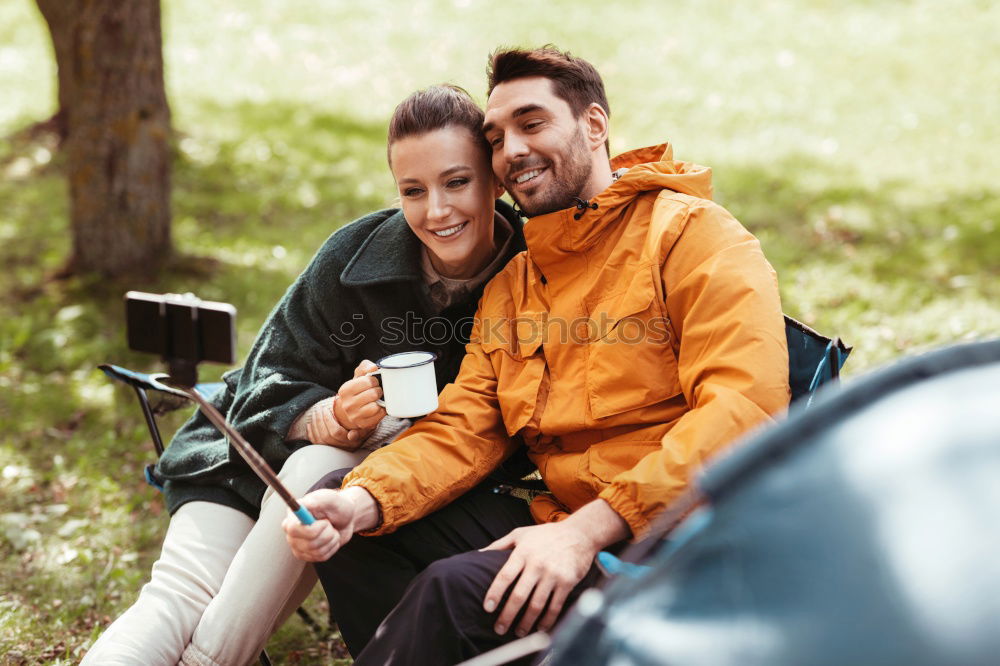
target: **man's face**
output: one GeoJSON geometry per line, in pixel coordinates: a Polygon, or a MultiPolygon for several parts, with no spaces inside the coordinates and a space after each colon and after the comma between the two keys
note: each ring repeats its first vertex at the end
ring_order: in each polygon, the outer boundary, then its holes
{"type": "Polygon", "coordinates": [[[484,127],[485,136],[491,147],[493,171],[518,205],[529,216],[536,216],[570,207],[587,185],[592,173],[593,157],[584,132],[584,119],[575,118],[568,103],[554,94],[551,81],[543,77],[528,77],[499,84],[494,88],[487,103],[484,127]]]}

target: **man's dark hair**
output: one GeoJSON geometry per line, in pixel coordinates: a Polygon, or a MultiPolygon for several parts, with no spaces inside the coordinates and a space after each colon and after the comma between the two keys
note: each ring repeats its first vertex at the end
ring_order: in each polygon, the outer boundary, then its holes
{"type": "Polygon", "coordinates": [[[449,84],[440,84],[412,93],[397,106],[389,122],[387,142],[387,155],[391,163],[391,149],[393,144],[400,139],[423,134],[448,127],[461,127],[469,130],[473,139],[480,147],[485,157],[489,160],[490,148],[482,134],[484,113],[465,89],[449,84]]]}
{"type": "Polygon", "coordinates": [[[517,79],[536,76],[548,78],[552,82],[554,94],[568,103],[575,117],[579,118],[592,102],[599,104],[610,118],[610,110],[601,76],[589,62],[558,50],[552,44],[534,49],[499,49],[492,53],[487,69],[488,81],[488,96],[498,84],[517,79]]]}

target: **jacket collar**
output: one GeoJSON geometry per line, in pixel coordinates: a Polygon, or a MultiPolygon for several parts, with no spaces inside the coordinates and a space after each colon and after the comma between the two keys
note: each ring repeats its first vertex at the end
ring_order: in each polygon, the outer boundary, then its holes
{"type": "Polygon", "coordinates": [[[609,162],[613,172],[622,174],[610,186],[587,202],[588,206],[575,207],[532,218],[525,231],[531,258],[541,269],[559,262],[570,266],[577,259],[587,262],[581,255],[597,245],[629,215],[636,198],[645,193],[669,191],[707,200],[712,199],[711,169],[702,165],[674,160],[669,142],[635,150],[617,156],[609,162]]]}
{"type": "Polygon", "coordinates": [[[421,279],[420,264],[420,254],[421,242],[408,225],[402,211],[398,210],[380,224],[363,242],[342,272],[340,278],[345,286],[359,287],[401,281],[416,281],[421,279]]]}
{"type": "MultiPolygon", "coordinates": [[[[397,210],[377,227],[360,246],[341,273],[340,280],[345,286],[360,287],[394,282],[419,281],[423,279],[420,265],[422,243],[409,227],[401,210],[397,210]]],[[[495,208],[512,226],[513,236],[508,247],[508,259],[525,249],[522,222],[511,206],[497,199],[495,208]]]]}
{"type": "MultiPolygon", "coordinates": [[[[597,208],[582,210],[574,207],[530,218],[525,228],[525,236],[532,260],[542,268],[555,262],[566,262],[570,255],[579,254],[594,246],[609,228],[621,219],[626,207],[633,201],[638,192],[627,172],[596,196],[590,199],[590,204],[597,204],[597,208]]],[[[634,150],[615,157],[611,162],[612,170],[632,167],[640,164],[672,159],[672,149],[668,143],[655,146],[634,150]]]]}

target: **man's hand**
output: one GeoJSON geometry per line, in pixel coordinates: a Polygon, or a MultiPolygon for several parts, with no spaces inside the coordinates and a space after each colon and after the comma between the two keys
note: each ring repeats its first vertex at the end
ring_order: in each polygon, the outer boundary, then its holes
{"type": "Polygon", "coordinates": [[[299,499],[299,503],[308,509],[317,521],[309,526],[304,525],[289,511],[282,523],[290,547],[295,557],[303,561],[318,562],[327,560],[349,541],[354,532],[374,528],[378,521],[378,507],[373,497],[364,488],[352,487],[342,491],[325,489],[315,491],[299,499]]]}
{"type": "Polygon", "coordinates": [[[484,610],[493,612],[512,583],[517,580],[494,626],[496,633],[504,635],[522,608],[526,611],[514,632],[519,636],[527,635],[538,619],[538,629],[547,631],[555,624],[569,594],[588,572],[597,553],[606,546],[627,537],[629,530],[624,520],[603,500],[595,500],[561,522],[518,528],[482,550],[513,549],[508,560],[498,573],[484,597],[484,610]]]}

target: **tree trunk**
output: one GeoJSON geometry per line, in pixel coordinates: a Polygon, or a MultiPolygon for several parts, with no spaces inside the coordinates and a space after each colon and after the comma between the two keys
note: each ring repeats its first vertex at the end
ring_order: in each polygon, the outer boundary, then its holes
{"type": "Polygon", "coordinates": [[[65,122],[67,166],[70,187],[73,246],[69,266],[74,272],[96,272],[106,275],[154,272],[171,254],[170,217],[170,115],[164,87],[159,0],[36,0],[50,28],[59,74],[59,114],[65,122]]]}
{"type": "Polygon", "coordinates": [[[69,102],[73,97],[71,91],[74,80],[72,76],[72,53],[73,35],[77,24],[76,3],[71,1],[53,0],[37,0],[38,6],[48,26],[52,39],[57,67],[57,75],[58,109],[55,115],[42,124],[55,128],[62,146],[68,135],[68,114],[70,106],[69,102]]]}

